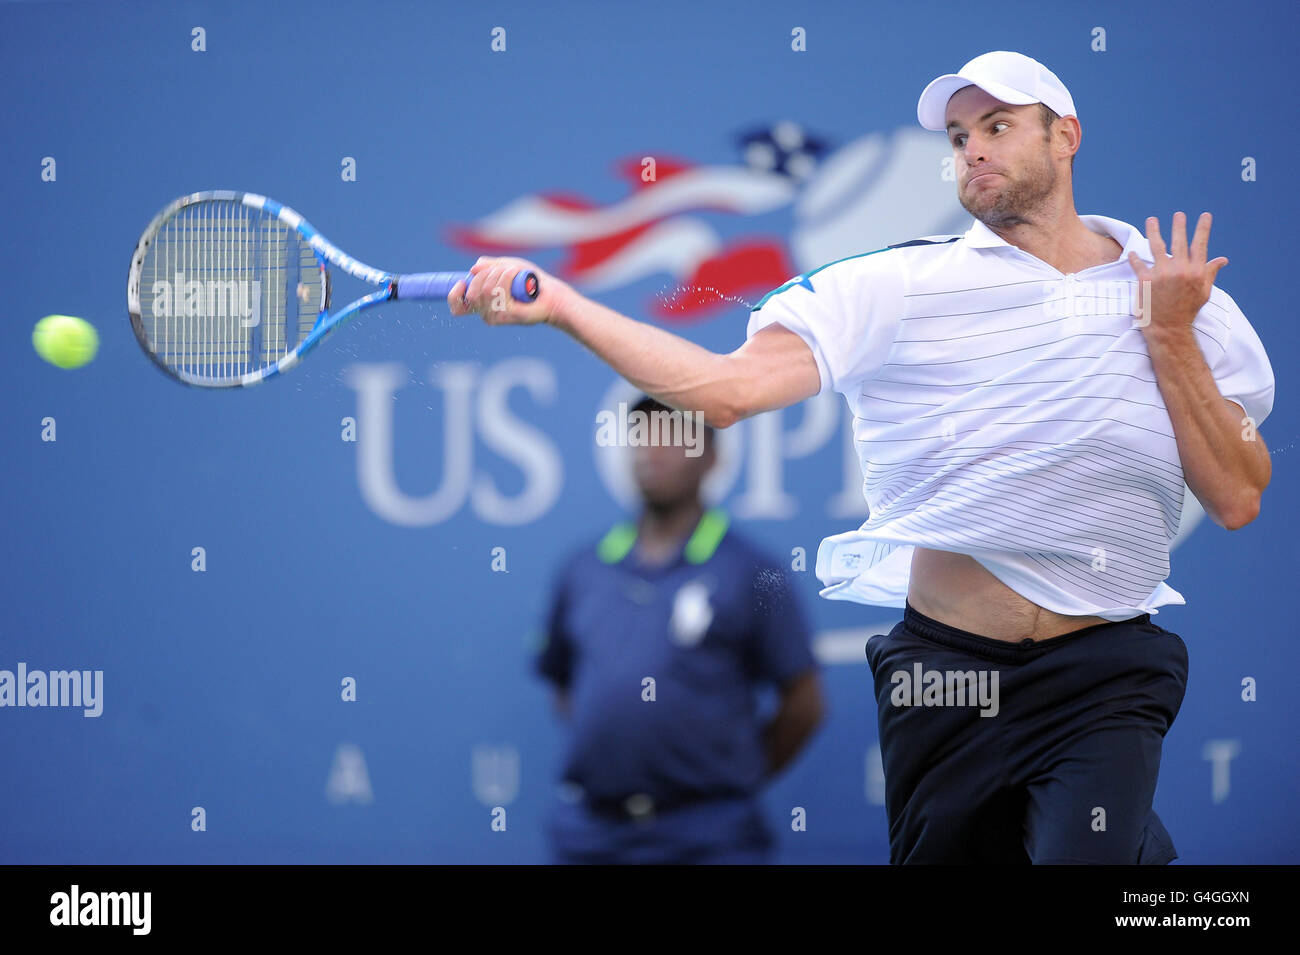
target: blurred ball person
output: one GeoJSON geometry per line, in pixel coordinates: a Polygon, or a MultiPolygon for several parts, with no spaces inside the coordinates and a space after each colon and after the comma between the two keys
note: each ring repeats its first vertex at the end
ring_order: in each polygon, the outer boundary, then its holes
{"type": "MultiPolygon", "coordinates": [[[[798,754],[823,716],[823,700],[806,624],[782,570],[729,528],[726,514],[701,503],[701,484],[716,460],[714,432],[699,419],[698,440],[652,445],[628,441],[643,507],[636,523],[622,523],[571,559],[559,574],[551,606],[546,644],[537,661],[538,671],[554,685],[570,736],[562,772],[562,796],[548,826],[554,861],[562,863],[769,863],[773,840],[757,802],[757,792],[798,754]],[[764,684],[775,687],[780,700],[774,716],[763,724],[757,694],[764,684]]],[[[689,435],[684,416],[646,396],[634,406],[627,419],[668,421],[675,414],[678,436],[689,435]]]]}

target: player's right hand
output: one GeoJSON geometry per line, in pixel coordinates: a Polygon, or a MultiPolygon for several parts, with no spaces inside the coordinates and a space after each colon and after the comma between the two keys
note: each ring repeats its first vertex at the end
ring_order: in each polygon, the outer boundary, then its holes
{"type": "Polygon", "coordinates": [[[475,311],[489,325],[527,325],[545,322],[552,323],[564,312],[565,303],[576,294],[570,286],[526,260],[513,257],[491,257],[483,256],[469,270],[472,274],[468,289],[463,282],[458,282],[449,292],[447,303],[453,315],[465,315],[475,311]],[[536,273],[539,281],[539,296],[531,302],[514,299],[510,292],[512,281],[519,272],[530,270],[536,273]]]}

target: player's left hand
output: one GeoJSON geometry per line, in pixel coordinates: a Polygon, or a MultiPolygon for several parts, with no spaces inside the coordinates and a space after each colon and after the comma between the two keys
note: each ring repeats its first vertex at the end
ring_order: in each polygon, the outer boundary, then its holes
{"type": "Polygon", "coordinates": [[[1176,212],[1172,220],[1171,247],[1168,252],[1161,236],[1158,219],[1152,216],[1146,220],[1146,232],[1155,264],[1149,268],[1133,251],[1127,256],[1138,280],[1139,324],[1144,333],[1191,326],[1198,312],[1208,300],[1218,271],[1229,262],[1225,256],[1206,262],[1212,217],[1208,212],[1201,214],[1189,249],[1186,231],[1186,217],[1183,212],[1176,212]],[[1145,283],[1149,283],[1149,298],[1144,292],[1145,283]]]}

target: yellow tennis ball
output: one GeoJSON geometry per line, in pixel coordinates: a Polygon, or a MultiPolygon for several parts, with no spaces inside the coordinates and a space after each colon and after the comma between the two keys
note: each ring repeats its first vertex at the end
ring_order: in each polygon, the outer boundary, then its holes
{"type": "Polygon", "coordinates": [[[98,349],[99,340],[96,330],[90,323],[78,317],[63,315],[48,315],[38,322],[33,331],[33,344],[37,353],[48,362],[64,369],[73,369],[83,366],[93,359],[98,349]]]}

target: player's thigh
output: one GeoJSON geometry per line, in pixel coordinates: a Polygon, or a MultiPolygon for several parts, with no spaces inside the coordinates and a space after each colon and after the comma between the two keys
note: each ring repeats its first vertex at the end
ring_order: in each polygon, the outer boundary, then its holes
{"type": "Polygon", "coordinates": [[[901,624],[890,633],[872,638],[867,645],[867,657],[873,674],[879,738],[887,784],[909,790],[923,775],[933,772],[947,773],[970,780],[976,788],[983,786],[983,774],[967,770],[999,763],[1006,746],[1000,735],[997,705],[983,694],[996,685],[997,664],[969,653],[926,640],[907,632],[901,624]],[[962,692],[954,692],[954,680],[961,677],[962,692]]]}
{"type": "Polygon", "coordinates": [[[1187,658],[1185,645],[1176,635],[1157,627],[1147,627],[1118,641],[1098,655],[1076,661],[1083,678],[1098,690],[1069,702],[1071,717],[1060,726],[1057,739],[1042,753],[1025,785],[1028,793],[1024,846],[1033,861],[1111,864],[1135,864],[1141,855],[1167,855],[1158,843],[1168,839],[1157,819],[1152,825],[1152,802],[1158,778],[1164,737],[1180,709],[1186,690],[1187,658]]]}
{"type": "Polygon", "coordinates": [[[1138,862],[1151,814],[1163,738],[1155,727],[1115,726],[1090,732],[1028,784],[1024,839],[1025,850],[1034,863],[1129,865],[1138,862]]]}
{"type": "Polygon", "coordinates": [[[1020,837],[1023,805],[1008,786],[1004,741],[995,709],[981,705],[975,693],[958,695],[926,688],[935,673],[975,674],[976,684],[980,673],[997,668],[989,660],[909,634],[901,625],[888,634],[872,638],[866,649],[874,677],[879,734],[886,789],[886,807],[890,828],[891,862],[902,864],[1010,864],[1027,862],[1020,837]]]}

